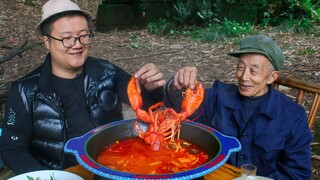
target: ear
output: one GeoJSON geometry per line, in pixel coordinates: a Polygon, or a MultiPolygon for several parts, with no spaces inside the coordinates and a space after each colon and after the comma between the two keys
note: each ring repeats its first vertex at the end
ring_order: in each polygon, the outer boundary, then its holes
{"type": "Polygon", "coordinates": [[[273,71],[269,77],[268,78],[267,84],[271,84],[279,77],[280,73],[279,71],[273,71]]]}
{"type": "Polygon", "coordinates": [[[42,38],[45,45],[48,50],[49,50],[50,44],[49,46],[50,41],[49,43],[49,38],[47,36],[43,36],[42,38]]]}

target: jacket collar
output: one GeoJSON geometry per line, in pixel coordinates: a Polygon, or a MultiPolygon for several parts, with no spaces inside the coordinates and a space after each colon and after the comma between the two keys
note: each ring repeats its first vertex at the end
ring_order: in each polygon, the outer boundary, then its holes
{"type": "MultiPolygon", "coordinates": [[[[259,106],[258,113],[260,114],[264,114],[270,118],[271,119],[275,116],[276,108],[275,102],[277,101],[278,92],[276,91],[272,85],[269,85],[269,90],[266,97],[264,99],[259,106]]],[[[225,106],[236,111],[240,111],[242,107],[241,100],[241,96],[237,88],[237,91],[233,91],[224,103],[225,106]]]]}
{"type": "Polygon", "coordinates": [[[260,106],[259,110],[261,114],[264,114],[271,118],[272,120],[275,116],[275,112],[277,112],[276,109],[277,107],[276,103],[278,100],[277,98],[279,93],[278,91],[274,89],[273,85],[269,85],[269,91],[266,98],[264,99],[260,105],[260,106]]]}
{"type": "Polygon", "coordinates": [[[106,60],[99,59],[92,57],[89,56],[86,60],[84,66],[84,70],[87,75],[93,80],[98,82],[101,78],[102,75],[106,68],[105,66],[107,66],[107,63],[100,63],[101,62],[106,62],[106,60]],[[99,62],[100,64],[101,65],[97,65],[99,62]]]}
{"type": "Polygon", "coordinates": [[[41,72],[38,86],[41,91],[46,94],[49,94],[53,92],[52,82],[51,73],[51,57],[50,53],[48,53],[42,65],[42,69],[41,72]]]}

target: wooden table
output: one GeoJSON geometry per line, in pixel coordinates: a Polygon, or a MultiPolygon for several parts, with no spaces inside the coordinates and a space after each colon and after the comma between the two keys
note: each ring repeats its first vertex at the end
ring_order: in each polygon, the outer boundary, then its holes
{"type": "Polygon", "coordinates": [[[241,171],[240,169],[236,167],[226,163],[218,169],[204,176],[204,179],[207,180],[231,180],[235,178],[240,177],[241,171]]]}
{"type": "MultiPolygon", "coordinates": [[[[231,180],[240,176],[240,169],[234,166],[228,164],[224,164],[223,166],[209,174],[205,175],[204,178],[206,180],[231,180]]],[[[76,166],[66,169],[66,171],[71,172],[80,176],[86,180],[92,180],[94,175],[94,174],[89,171],[80,165],[76,166]]]]}

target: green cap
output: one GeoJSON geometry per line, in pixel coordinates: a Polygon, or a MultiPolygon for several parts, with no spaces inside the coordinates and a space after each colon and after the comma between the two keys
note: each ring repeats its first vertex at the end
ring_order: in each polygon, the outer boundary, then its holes
{"type": "Polygon", "coordinates": [[[284,60],[285,58],[283,53],[279,46],[269,37],[264,35],[256,35],[252,36],[249,36],[244,39],[240,42],[240,50],[233,52],[227,54],[235,57],[239,57],[241,54],[252,53],[261,54],[266,56],[272,64],[274,66],[275,70],[280,70],[278,69],[284,68],[284,60]]]}

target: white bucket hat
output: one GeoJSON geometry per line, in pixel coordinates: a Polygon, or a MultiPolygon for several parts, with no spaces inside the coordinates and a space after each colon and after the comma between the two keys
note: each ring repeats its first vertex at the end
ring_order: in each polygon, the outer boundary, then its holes
{"type": "Polygon", "coordinates": [[[41,20],[38,24],[36,28],[36,30],[38,33],[42,33],[40,31],[41,24],[50,17],[59,13],[70,11],[78,11],[82,13],[90,20],[92,20],[92,16],[90,12],[82,10],[80,8],[78,5],[70,0],[50,0],[44,4],[42,8],[42,16],[41,20]]]}

